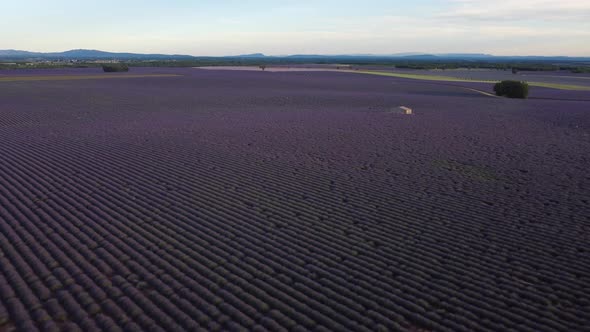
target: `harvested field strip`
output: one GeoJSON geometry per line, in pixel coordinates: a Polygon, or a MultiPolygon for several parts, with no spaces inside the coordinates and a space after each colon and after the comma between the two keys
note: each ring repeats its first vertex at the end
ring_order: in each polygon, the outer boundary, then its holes
{"type": "Polygon", "coordinates": [[[543,87],[557,89],[561,90],[582,91],[590,91],[590,87],[586,86],[575,85],[565,84],[552,83],[536,82],[530,82],[526,82],[531,86],[543,87]]]}
{"type": "MultiPolygon", "coordinates": [[[[372,71],[341,71],[345,72],[365,74],[394,77],[421,80],[436,81],[459,82],[486,83],[495,83],[500,81],[490,80],[477,80],[465,79],[447,76],[411,74],[372,71]]],[[[538,82],[526,81],[531,86],[544,87],[562,90],[581,91],[590,91],[590,87],[586,86],[565,84],[538,82]]]]}
{"type": "MultiPolygon", "coordinates": [[[[178,219],[173,223],[167,225],[157,226],[157,223],[152,226],[151,227],[149,222],[140,223],[141,219],[140,217],[146,218],[151,214],[149,209],[152,204],[142,203],[143,200],[138,200],[138,206],[136,207],[126,204],[119,206],[113,206],[111,209],[106,206],[100,208],[99,211],[108,211],[108,215],[103,216],[107,217],[113,213],[117,213],[116,218],[118,220],[126,220],[125,215],[129,216],[130,215],[137,216],[138,220],[135,221],[128,224],[124,223],[117,226],[117,228],[122,230],[129,235],[133,234],[133,238],[142,242],[146,241],[146,245],[157,243],[158,239],[166,240],[163,243],[173,243],[171,241],[184,243],[185,249],[181,251],[186,253],[186,250],[201,252],[207,254],[206,245],[210,246],[211,242],[203,243],[204,247],[191,249],[191,243],[197,239],[190,236],[186,233],[195,233],[195,229],[191,227],[199,226],[204,227],[201,232],[211,233],[212,235],[211,241],[215,241],[215,238],[219,238],[218,234],[222,234],[227,233],[228,229],[232,231],[227,239],[235,238],[236,234],[248,236],[239,242],[243,242],[244,247],[239,247],[234,250],[235,255],[236,254],[243,251],[248,252],[247,243],[261,243],[259,244],[269,243],[269,240],[266,235],[261,237],[261,234],[265,234],[265,232],[269,232],[269,229],[265,227],[257,230],[251,223],[249,227],[243,228],[240,223],[236,224],[229,221],[236,218],[240,219],[247,218],[246,220],[251,220],[254,225],[257,221],[257,214],[252,214],[250,218],[248,213],[241,212],[237,215],[231,211],[235,210],[236,206],[231,205],[227,207],[227,210],[223,209],[224,213],[228,213],[227,218],[228,223],[221,228],[215,223],[207,224],[207,223],[195,225],[189,221],[194,219],[194,215],[202,215],[202,218],[219,218],[219,215],[203,215],[195,211],[187,210],[184,208],[176,208],[172,205],[170,208],[178,211],[178,219]],[[167,228],[176,225],[182,225],[182,223],[178,224],[177,222],[184,219],[186,221],[188,229],[183,232],[180,231],[176,232],[172,227],[170,230],[166,231],[167,228]],[[146,240],[142,240],[142,237],[139,237],[135,234],[145,234],[146,240]],[[161,232],[165,232],[170,233],[167,235],[161,232]],[[121,211],[119,215],[116,211],[121,211]],[[146,234],[145,230],[149,230],[146,234]],[[155,236],[149,235],[153,233],[155,236]]],[[[277,232],[278,240],[280,240],[279,245],[291,245],[295,253],[305,253],[298,255],[300,259],[304,261],[307,260],[311,257],[316,257],[309,250],[317,250],[316,247],[320,250],[330,252],[337,257],[342,253],[353,254],[347,242],[342,242],[338,240],[341,235],[334,233],[334,237],[328,236],[329,237],[322,236],[318,237],[314,234],[302,234],[300,235],[295,232],[289,232],[285,238],[281,239],[281,234],[277,232]],[[310,241],[316,242],[313,247],[301,246],[297,243],[304,245],[310,241]],[[323,245],[320,243],[326,243],[323,245]]],[[[408,288],[407,284],[412,285],[412,281],[408,280],[405,280],[394,288],[390,288],[385,285],[380,285],[382,282],[378,281],[381,277],[371,272],[370,264],[367,266],[367,270],[362,273],[362,275],[358,273],[358,265],[366,265],[367,263],[380,265],[379,261],[375,255],[375,260],[370,259],[371,255],[367,253],[360,258],[350,258],[346,261],[353,263],[350,270],[344,269],[360,280],[366,280],[367,285],[358,291],[361,292],[366,291],[366,289],[372,289],[372,292],[378,292],[381,287],[385,290],[393,292],[400,289],[408,288]],[[380,288],[373,288],[369,285],[379,285],[379,287],[380,288]]],[[[182,168],[181,164],[175,165],[171,162],[166,169],[161,171],[156,168],[148,173],[153,177],[161,178],[165,174],[171,174],[170,177],[165,177],[164,179],[172,181],[175,177],[179,177],[177,181],[189,180],[188,175],[182,175],[178,173],[182,168]]],[[[125,198],[117,195],[116,191],[112,191],[108,188],[112,187],[115,188],[121,185],[119,184],[113,183],[104,188],[105,192],[100,196],[104,195],[104,200],[101,204],[114,204],[111,202],[115,202],[126,199],[125,198]],[[119,198],[114,200],[111,198],[119,198]]],[[[174,199],[173,201],[183,206],[189,206],[190,203],[194,204],[195,200],[186,200],[190,193],[181,193],[177,194],[173,192],[171,194],[174,199]]],[[[415,257],[416,253],[408,253],[410,256],[403,255],[402,253],[396,251],[392,251],[391,254],[386,256],[389,259],[395,259],[399,260],[401,254],[401,259],[398,264],[409,263],[405,260],[415,257]]],[[[459,269],[456,276],[455,273],[448,273],[452,271],[449,266],[441,266],[441,270],[432,273],[449,275],[449,282],[453,282],[451,276],[457,278],[462,276],[461,271],[459,269]]],[[[307,279],[303,276],[296,273],[292,274],[293,270],[297,270],[298,265],[293,265],[281,273],[287,273],[294,278],[301,279],[303,283],[307,279]]],[[[71,196],[78,197],[85,194],[85,192],[74,191],[64,193],[65,196],[61,199],[66,199],[71,196]]],[[[145,188],[141,191],[144,192],[150,197],[158,198],[158,188],[152,189],[151,194],[148,188],[145,188]]],[[[302,215],[301,219],[309,223],[310,226],[317,227],[317,221],[302,215]]],[[[290,214],[297,211],[298,207],[289,208],[289,205],[283,205],[281,209],[285,209],[285,213],[290,214]]],[[[133,177],[133,169],[130,169],[128,174],[123,173],[119,175],[115,176],[115,179],[121,175],[122,179],[133,177]]],[[[221,187],[219,186],[214,186],[208,194],[215,196],[215,193],[220,191],[221,187]]],[[[121,160],[120,164],[133,164],[134,156],[128,157],[128,152],[125,153],[126,158],[130,158],[129,163],[121,160]]],[[[338,263],[332,260],[326,260],[322,258],[323,264],[337,265],[338,263]]],[[[466,297],[465,295],[461,295],[461,299],[466,301],[469,303],[476,300],[476,297],[470,300],[470,297],[466,297]]],[[[422,278],[414,276],[413,279],[417,280],[415,286],[418,287],[422,284],[422,278]]],[[[111,253],[115,257],[119,257],[123,252],[127,252],[128,248],[123,248],[122,252],[117,252],[111,253]]],[[[76,148],[72,146],[69,151],[82,154],[86,151],[88,154],[88,150],[82,150],[75,152],[76,148]]],[[[32,160],[22,160],[23,164],[32,164],[32,161],[39,158],[34,156],[32,160]]],[[[207,206],[207,200],[201,200],[200,197],[198,206],[207,206]]],[[[243,199],[241,194],[235,194],[237,195],[232,201],[239,201],[243,199]]],[[[256,248],[261,256],[264,252],[264,247],[256,248]]],[[[171,262],[175,262],[174,257],[166,257],[166,261],[171,262]]],[[[419,290],[412,291],[410,287],[409,294],[419,294],[419,290]]],[[[43,174],[42,170],[38,169],[31,169],[30,172],[40,172],[43,174]]],[[[466,279],[466,280],[473,280],[472,278],[482,279],[482,277],[473,276],[466,279]]],[[[160,203],[165,204],[168,199],[162,197],[160,203]]],[[[216,242],[214,248],[225,248],[216,242]]],[[[191,259],[184,258],[183,262],[192,262],[195,264],[191,259]]],[[[139,167],[134,171],[139,172],[146,172],[139,167]]],[[[87,188],[87,190],[91,190],[93,184],[89,183],[87,188]]],[[[215,259],[219,260],[212,255],[209,260],[214,262],[215,259]]],[[[424,266],[416,265],[416,269],[424,269],[424,266]]],[[[88,208],[78,207],[79,211],[83,211],[88,208]]],[[[562,328],[562,325],[553,325],[554,328],[562,328]]],[[[416,233],[410,231],[407,235],[410,236],[416,233]]],[[[317,294],[312,297],[317,299],[316,295],[321,298],[321,294],[317,294]]],[[[251,195],[246,192],[242,193],[247,197],[251,195]]],[[[236,242],[233,241],[227,241],[235,246],[236,242]]],[[[338,223],[346,222],[344,220],[334,221],[338,223]]],[[[116,147],[112,147],[111,151],[117,151],[116,147]]],[[[77,209],[72,206],[72,214],[77,209]]],[[[386,221],[391,218],[391,214],[390,217],[384,216],[386,221]]],[[[113,234],[114,229],[105,234],[113,234]]],[[[206,176],[206,170],[203,170],[204,173],[200,176],[206,176]]],[[[147,179],[151,178],[146,176],[145,183],[149,183],[147,179]]],[[[364,247],[361,242],[359,244],[360,249],[364,247]]],[[[290,264],[288,260],[282,263],[285,264],[290,264]]],[[[472,290],[476,292],[474,296],[477,295],[477,288],[472,290]]],[[[475,307],[479,307],[477,302],[474,302],[475,307]]],[[[493,315],[492,318],[496,319],[500,317],[493,315]]],[[[446,296],[451,296],[453,293],[447,293],[446,296]]],[[[330,231],[329,227],[323,230],[326,231],[330,231]]],[[[40,150],[36,153],[43,153],[43,150],[40,150]]],[[[198,173],[193,175],[198,179],[198,173]]],[[[534,322],[527,322],[527,324],[534,324],[534,322]]],[[[137,250],[140,252],[145,252],[145,250],[137,250]]],[[[427,262],[428,258],[422,257],[427,262]]],[[[234,167],[233,172],[238,171],[234,167]]],[[[387,240],[387,238],[383,238],[379,240],[387,240]]],[[[466,286],[468,290],[472,287],[466,286]]],[[[452,237],[447,240],[452,241],[452,237]]],[[[318,260],[323,256],[318,256],[318,260]]],[[[426,277],[431,272],[427,272],[426,277]]],[[[46,174],[46,176],[51,176],[50,174],[46,174]]],[[[91,203],[100,203],[94,201],[91,203]]],[[[394,308],[395,310],[399,310],[399,308],[394,308]]],[[[107,174],[103,175],[107,178],[107,174]]],[[[228,249],[232,247],[224,247],[228,249]]],[[[252,256],[256,253],[252,252],[252,256]]],[[[193,257],[192,253],[189,257],[193,257]]],[[[187,273],[191,272],[187,269],[187,273]]],[[[387,314],[386,310],[383,314],[387,314]]],[[[338,318],[342,318],[342,316],[338,316],[338,318]]],[[[11,152],[16,154],[16,151],[11,152]]],[[[269,249],[273,246],[271,245],[268,249],[269,249]]],[[[503,299],[501,296],[499,300],[503,299]]],[[[216,276],[222,278],[224,277],[218,276],[216,276]]],[[[505,317],[511,317],[510,315],[505,317]]]]}
{"type": "Polygon", "coordinates": [[[436,81],[457,82],[463,82],[486,83],[491,83],[496,81],[478,80],[470,80],[453,77],[445,76],[433,75],[413,74],[409,74],[389,72],[369,71],[359,70],[341,71],[343,72],[347,72],[365,74],[384,76],[403,78],[422,80],[436,81]]]}
{"type": "Polygon", "coordinates": [[[560,78],[573,79],[579,79],[590,80],[590,77],[585,76],[587,77],[581,76],[583,77],[577,76],[572,76],[554,75],[547,76],[552,77],[560,78]]]}
{"type": "Polygon", "coordinates": [[[106,74],[104,75],[57,75],[35,76],[16,76],[0,77],[0,82],[10,82],[33,81],[58,81],[81,80],[110,79],[138,78],[163,77],[178,77],[183,76],[178,74],[122,74],[124,75],[116,74],[106,74]]]}

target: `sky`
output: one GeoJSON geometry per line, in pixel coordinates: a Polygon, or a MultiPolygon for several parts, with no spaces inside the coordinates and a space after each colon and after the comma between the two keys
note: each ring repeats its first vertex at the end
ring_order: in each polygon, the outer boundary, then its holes
{"type": "Polygon", "coordinates": [[[590,56],[590,0],[372,0],[354,1],[340,0],[104,0],[100,1],[70,0],[21,0],[0,2],[0,49],[14,49],[45,52],[63,51],[71,49],[95,49],[117,52],[181,54],[214,56],[259,53],[270,55],[303,54],[393,54],[407,52],[436,53],[482,53],[498,55],[551,55],[590,56]]]}

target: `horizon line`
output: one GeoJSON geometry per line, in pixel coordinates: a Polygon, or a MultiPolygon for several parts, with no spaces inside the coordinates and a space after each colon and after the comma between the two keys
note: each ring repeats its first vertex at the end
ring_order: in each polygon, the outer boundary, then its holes
{"type": "Polygon", "coordinates": [[[92,51],[117,54],[118,53],[144,55],[160,55],[179,56],[202,57],[236,57],[254,55],[260,54],[261,56],[272,57],[307,56],[358,56],[372,56],[377,57],[381,56],[385,57],[392,56],[414,56],[431,55],[435,56],[454,55],[466,55],[500,57],[547,57],[590,58],[590,55],[559,55],[555,54],[551,55],[537,55],[533,54],[521,55],[500,55],[483,52],[412,52],[414,51],[388,53],[360,53],[356,52],[346,53],[309,53],[273,54],[269,54],[262,52],[255,52],[236,54],[214,55],[200,55],[192,54],[151,52],[123,51],[108,51],[92,48],[75,48],[59,51],[34,51],[6,48],[8,49],[0,49],[0,51],[9,51],[35,53],[47,54],[56,53],[63,53],[73,51],[92,51]]]}

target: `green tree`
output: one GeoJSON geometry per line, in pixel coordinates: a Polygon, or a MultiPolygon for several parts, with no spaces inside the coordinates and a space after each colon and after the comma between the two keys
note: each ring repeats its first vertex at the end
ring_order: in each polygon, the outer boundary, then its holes
{"type": "Polygon", "coordinates": [[[494,87],[494,92],[499,96],[505,96],[509,98],[514,98],[527,99],[529,92],[529,87],[528,83],[519,81],[506,80],[495,84],[494,87]]]}
{"type": "Polygon", "coordinates": [[[104,72],[127,72],[130,70],[129,69],[128,65],[119,63],[116,63],[112,64],[106,64],[102,65],[102,68],[104,72]]]}

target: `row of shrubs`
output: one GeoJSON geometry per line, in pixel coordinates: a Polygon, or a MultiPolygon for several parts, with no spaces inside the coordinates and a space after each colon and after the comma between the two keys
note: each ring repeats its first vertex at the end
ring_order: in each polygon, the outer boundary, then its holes
{"type": "Polygon", "coordinates": [[[128,72],[129,70],[129,66],[126,64],[119,63],[116,63],[112,64],[106,64],[102,65],[102,68],[104,72],[128,72]]]}

